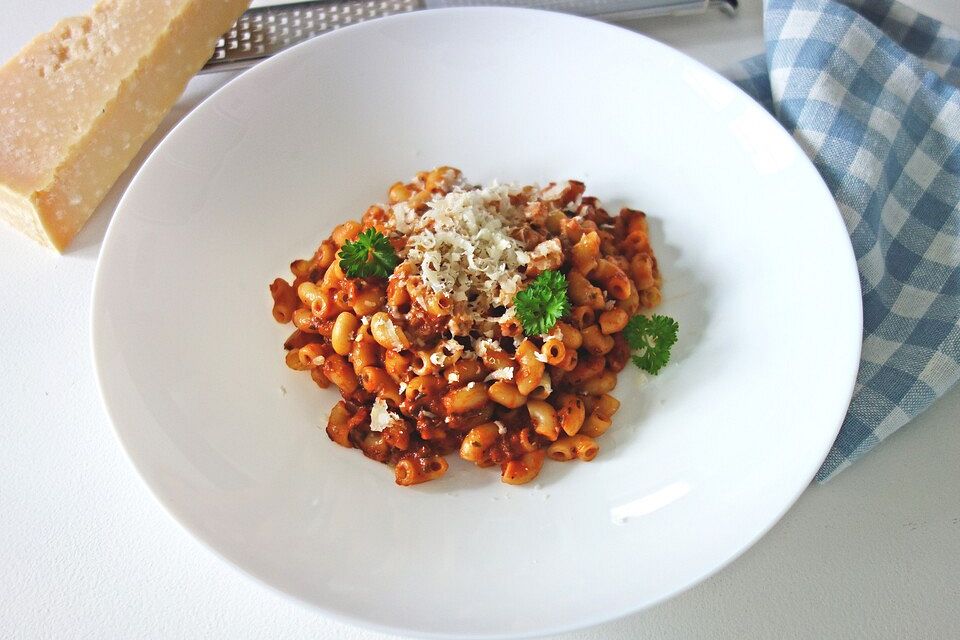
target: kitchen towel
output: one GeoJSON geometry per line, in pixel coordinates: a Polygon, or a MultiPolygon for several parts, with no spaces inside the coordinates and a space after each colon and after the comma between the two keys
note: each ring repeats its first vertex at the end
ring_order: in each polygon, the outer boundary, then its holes
{"type": "Polygon", "coordinates": [[[930,406],[960,378],[960,85],[960,35],[938,22],[891,0],[768,0],[764,16],[765,55],[746,61],[732,79],[771,111],[807,153],[832,191],[851,237],[860,273],[864,313],[864,330],[861,363],[852,401],[837,439],[816,477],[821,482],[831,477],[930,406]]]}

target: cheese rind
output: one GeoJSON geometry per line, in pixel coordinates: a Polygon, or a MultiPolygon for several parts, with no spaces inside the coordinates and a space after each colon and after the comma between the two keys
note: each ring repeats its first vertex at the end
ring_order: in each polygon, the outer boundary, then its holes
{"type": "Polygon", "coordinates": [[[137,0],[101,0],[87,16],[63,20],[47,33],[38,36],[0,69],[0,146],[0,216],[41,243],[63,251],[184,90],[185,85],[210,56],[217,40],[249,5],[249,0],[167,0],[163,2],[141,2],[137,0]]]}

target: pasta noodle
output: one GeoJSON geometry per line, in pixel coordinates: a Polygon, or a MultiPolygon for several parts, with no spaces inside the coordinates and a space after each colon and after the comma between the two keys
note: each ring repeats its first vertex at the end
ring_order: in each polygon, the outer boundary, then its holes
{"type": "Polygon", "coordinates": [[[307,372],[320,388],[334,387],[343,398],[331,409],[325,430],[332,441],[393,467],[397,484],[407,486],[437,479],[448,471],[446,455],[454,453],[480,467],[500,466],[502,482],[523,485],[537,476],[546,459],[591,461],[600,451],[595,439],[610,429],[620,401],[610,395],[632,354],[623,334],[630,317],[660,303],[662,281],[650,242],[645,213],[627,208],[611,216],[596,198],[584,197],[584,183],[569,180],[544,187],[499,185],[481,189],[467,185],[456,168],[440,167],[389,187],[386,204],[371,205],[360,219],[340,223],[309,258],[290,263],[291,281],[278,278],[269,284],[274,319],[295,329],[284,342],[288,368],[307,372]],[[514,296],[545,270],[563,273],[571,306],[541,335],[528,334],[513,304],[514,296]],[[357,277],[342,253],[363,239],[369,229],[375,229],[395,251],[397,260],[384,276],[357,277]]]}

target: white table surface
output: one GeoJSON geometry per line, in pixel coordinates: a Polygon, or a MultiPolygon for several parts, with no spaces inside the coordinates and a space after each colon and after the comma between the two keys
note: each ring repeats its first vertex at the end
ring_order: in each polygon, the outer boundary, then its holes
{"type": "MultiPolygon", "coordinates": [[[[173,521],[150,495],[121,450],[102,407],[91,368],[89,321],[92,277],[104,230],[134,164],[65,256],[56,256],[0,224],[0,507],[0,638],[255,638],[376,640],[389,637],[336,623],[250,579],[212,554],[173,521]]],[[[659,607],[600,627],[564,636],[569,639],[818,638],[956,638],[960,629],[960,391],[955,388],[926,413],[826,486],[811,486],[779,524],[755,546],[713,578],[659,607]]],[[[743,10],[734,21],[715,13],[681,19],[661,18],[629,24],[719,69],[761,49],[760,0],[742,0],[743,10]]],[[[0,0],[0,60],[9,57],[35,33],[49,28],[60,16],[84,11],[91,0],[0,0]]],[[[224,74],[195,79],[149,148],[191,107],[232,76],[224,74]]],[[[955,26],[960,26],[960,3],[955,0],[908,0],[914,6],[955,26]]]]}

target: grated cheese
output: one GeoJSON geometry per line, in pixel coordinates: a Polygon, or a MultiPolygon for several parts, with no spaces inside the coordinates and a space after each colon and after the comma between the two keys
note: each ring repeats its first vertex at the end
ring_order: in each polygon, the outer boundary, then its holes
{"type": "Polygon", "coordinates": [[[514,367],[508,366],[496,370],[492,372],[485,378],[484,382],[495,380],[512,380],[514,373],[514,367]]]}
{"type": "Polygon", "coordinates": [[[506,425],[505,427],[504,423],[499,420],[495,420],[494,423],[497,426],[499,435],[503,435],[507,433],[506,425]]]}
{"type": "Polygon", "coordinates": [[[464,346],[455,340],[451,339],[444,342],[443,345],[444,350],[452,361],[455,362],[460,359],[464,351],[464,346]]]}
{"type": "Polygon", "coordinates": [[[529,264],[530,256],[512,235],[524,222],[524,212],[510,204],[510,194],[517,191],[514,186],[494,184],[488,187],[466,190],[459,188],[428,203],[428,209],[418,218],[394,207],[395,228],[399,231],[406,229],[411,233],[401,254],[419,275],[428,293],[447,295],[454,304],[449,329],[456,335],[466,335],[475,323],[475,318],[489,319],[492,307],[510,305],[523,279],[518,267],[529,264]]]}
{"type": "Polygon", "coordinates": [[[416,219],[416,215],[414,211],[407,202],[398,202],[391,207],[391,211],[394,219],[394,228],[401,233],[408,233],[411,229],[413,224],[416,219]]]}
{"type": "Polygon", "coordinates": [[[553,237],[553,239],[542,241],[529,253],[529,263],[531,268],[539,272],[559,267],[563,262],[562,247],[559,239],[553,237]]]}
{"type": "Polygon", "coordinates": [[[473,351],[481,358],[486,357],[487,350],[490,349],[498,350],[499,346],[494,340],[487,338],[482,338],[473,340],[473,351]]]}
{"type": "Polygon", "coordinates": [[[386,403],[382,398],[378,397],[373,404],[370,415],[370,430],[376,432],[380,432],[391,424],[395,420],[400,419],[390,411],[386,403]]]}

